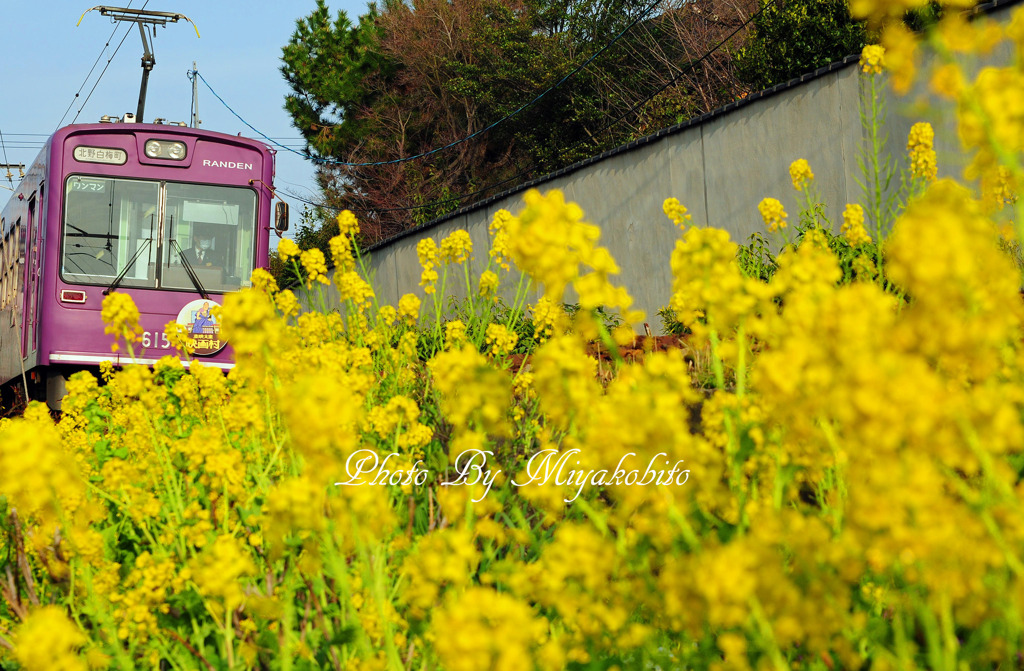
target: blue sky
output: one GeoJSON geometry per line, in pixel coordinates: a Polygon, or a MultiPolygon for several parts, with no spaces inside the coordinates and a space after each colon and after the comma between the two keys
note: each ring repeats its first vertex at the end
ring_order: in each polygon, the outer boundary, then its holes
{"type": "MultiPolygon", "coordinates": [[[[0,163],[32,163],[47,135],[76,118],[79,123],[95,123],[104,114],[120,116],[136,110],[141,80],[142,41],[134,24],[121,23],[105,49],[115,25],[97,11],[90,11],[76,28],[78,21],[97,0],[27,2],[20,0],[0,0],[4,63],[0,76],[0,131],[3,135],[0,163]],[[127,30],[131,30],[115,56],[114,52],[127,30]]],[[[272,139],[301,151],[303,144],[282,105],[288,88],[280,73],[280,53],[294,30],[296,19],[313,12],[315,0],[281,2],[222,0],[132,0],[130,7],[184,14],[194,21],[201,36],[184,20],[157,30],[154,49],[156,65],[150,76],[145,111],[146,122],[159,117],[189,123],[192,86],[186,75],[194,60],[206,81],[244,120],[272,139]]],[[[291,152],[278,150],[277,188],[292,205],[293,231],[303,204],[288,194],[311,198],[315,189],[312,164],[291,152]]],[[[201,128],[251,137],[259,137],[199,83],[199,113],[201,128]]],[[[365,0],[330,0],[332,14],[344,9],[353,22],[368,9],[365,0]]],[[[129,0],[111,0],[106,6],[129,7],[129,0]]],[[[0,187],[0,206],[11,192],[0,187]]],[[[0,186],[11,186],[0,171],[0,186]]]]}

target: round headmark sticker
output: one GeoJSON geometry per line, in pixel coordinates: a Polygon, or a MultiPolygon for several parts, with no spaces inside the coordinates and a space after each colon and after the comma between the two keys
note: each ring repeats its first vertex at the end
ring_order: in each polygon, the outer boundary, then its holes
{"type": "Polygon", "coordinates": [[[196,356],[208,356],[219,352],[227,343],[220,337],[220,324],[212,313],[212,309],[220,305],[214,301],[209,299],[197,299],[186,304],[179,313],[176,322],[187,330],[189,348],[196,356]]]}

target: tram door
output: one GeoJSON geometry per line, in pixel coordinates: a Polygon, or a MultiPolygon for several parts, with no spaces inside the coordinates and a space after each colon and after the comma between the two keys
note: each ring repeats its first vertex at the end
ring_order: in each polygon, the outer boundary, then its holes
{"type": "Polygon", "coordinates": [[[25,356],[37,349],[38,322],[40,271],[40,255],[42,226],[37,216],[37,200],[34,195],[28,203],[28,213],[26,229],[25,282],[25,308],[23,314],[22,332],[23,336],[22,351],[25,356]]]}

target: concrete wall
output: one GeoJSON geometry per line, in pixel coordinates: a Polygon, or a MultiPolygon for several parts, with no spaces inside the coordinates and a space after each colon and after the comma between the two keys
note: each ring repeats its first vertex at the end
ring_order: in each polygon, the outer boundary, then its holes
{"type": "MultiPolygon", "coordinates": [[[[794,81],[757,94],[748,99],[540,179],[437,220],[369,250],[374,285],[380,304],[396,304],[402,294],[411,292],[424,297],[418,285],[420,269],[415,250],[420,239],[432,237],[438,242],[457,228],[469,231],[474,244],[473,282],[487,262],[489,246],[488,226],[497,210],[506,209],[516,215],[522,208],[522,194],[528,189],[560,189],[585,210],[586,220],[602,227],[602,241],[623,269],[618,283],[626,285],[656,332],[661,327],[656,312],[668,303],[671,292],[670,254],[680,234],[662,212],[663,199],[676,196],[690,211],[694,223],[724,228],[738,243],[745,243],[752,233],[765,230],[756,206],[766,195],[780,199],[793,221],[799,210],[787,168],[797,158],[808,159],[830,219],[837,230],[846,203],[864,202],[859,180],[858,154],[865,140],[859,108],[860,76],[855,56],[794,81]]],[[[958,175],[964,158],[957,147],[952,119],[935,118],[924,88],[897,99],[886,89],[887,122],[885,128],[888,153],[904,166],[906,137],[913,122],[930,119],[936,127],[937,149],[947,171],[958,175]]],[[[1002,2],[990,11],[993,19],[1008,21],[1011,2],[1002,2]]],[[[516,282],[515,276],[502,280],[506,295],[516,282]]],[[[996,56],[996,60],[1008,59],[1008,52],[996,56]]]]}

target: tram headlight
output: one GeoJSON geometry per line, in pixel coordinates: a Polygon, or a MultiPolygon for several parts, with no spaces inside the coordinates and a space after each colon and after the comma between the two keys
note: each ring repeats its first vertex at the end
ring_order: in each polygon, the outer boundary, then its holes
{"type": "Polygon", "coordinates": [[[144,151],[147,157],[155,159],[166,159],[179,161],[184,159],[187,154],[187,150],[186,146],[183,142],[169,141],[148,140],[145,144],[144,151]]]}

